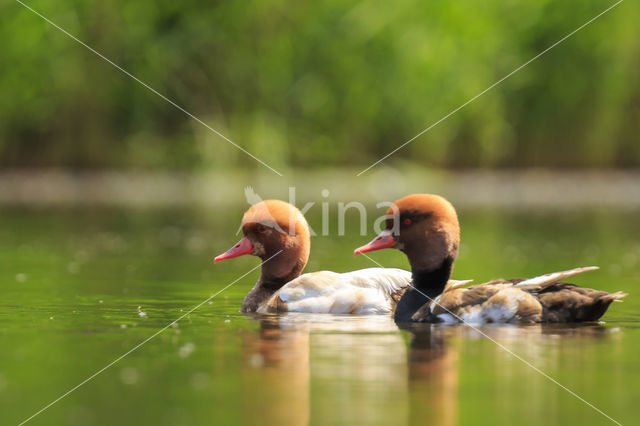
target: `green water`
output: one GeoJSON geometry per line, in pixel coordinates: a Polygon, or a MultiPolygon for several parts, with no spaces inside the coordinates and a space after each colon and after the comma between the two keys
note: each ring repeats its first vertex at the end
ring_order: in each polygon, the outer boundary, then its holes
{"type": "MultiPolygon", "coordinates": [[[[463,245],[454,275],[459,279],[527,276],[595,263],[603,269],[576,277],[576,284],[630,293],[624,303],[615,303],[599,325],[556,327],[493,326],[479,329],[496,342],[465,326],[428,326],[412,332],[399,330],[388,317],[365,317],[290,315],[251,319],[237,312],[242,298],[258,277],[256,270],[118,362],[31,420],[32,425],[113,425],[288,424],[543,424],[611,424],[610,420],[533,369],[526,361],[622,424],[635,424],[640,410],[640,292],[640,223],[637,212],[519,213],[461,211],[463,245]]],[[[209,211],[130,211],[103,209],[25,211],[5,209],[0,214],[0,424],[18,424],[254,267],[258,259],[249,256],[212,265],[212,258],[233,244],[242,206],[220,217],[209,211]]],[[[357,235],[357,222],[345,237],[314,237],[309,271],[324,269],[342,271],[373,266],[366,258],[351,256],[352,249],[373,237],[357,235]]],[[[383,251],[371,255],[385,266],[406,267],[406,261],[399,252],[383,251]]],[[[311,226],[320,229],[320,217],[310,217],[311,226]]]]}

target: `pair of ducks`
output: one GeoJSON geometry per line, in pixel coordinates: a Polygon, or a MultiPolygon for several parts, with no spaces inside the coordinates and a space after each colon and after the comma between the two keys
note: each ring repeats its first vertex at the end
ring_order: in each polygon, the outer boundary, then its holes
{"type": "Polygon", "coordinates": [[[308,224],[301,212],[291,204],[277,200],[262,201],[249,208],[242,218],[243,238],[229,250],[215,258],[214,262],[249,254],[260,257],[263,261],[259,280],[243,301],[241,311],[262,313],[299,312],[345,314],[379,314],[393,312],[396,322],[412,322],[523,323],[596,321],[604,314],[611,303],[625,296],[622,292],[610,293],[560,282],[574,275],[598,268],[586,267],[548,274],[530,279],[494,280],[486,283],[464,287],[469,281],[449,280],[458,253],[460,230],[456,212],[452,204],[442,197],[429,194],[413,194],[395,201],[387,213],[386,228],[371,242],[355,250],[356,254],[387,248],[396,248],[405,253],[411,266],[411,272],[392,268],[370,268],[344,273],[325,271],[301,274],[308,260],[310,248],[310,236],[308,224]]]}

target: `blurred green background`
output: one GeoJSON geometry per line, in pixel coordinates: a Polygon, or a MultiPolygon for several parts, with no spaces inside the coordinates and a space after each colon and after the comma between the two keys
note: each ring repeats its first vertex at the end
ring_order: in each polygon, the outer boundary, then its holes
{"type": "MultiPolygon", "coordinates": [[[[535,1],[268,1],[223,2],[27,0],[28,5],[285,175],[278,176],[15,1],[0,2],[0,346],[0,424],[18,424],[259,264],[253,257],[212,265],[212,258],[234,244],[248,184],[263,198],[287,199],[301,207],[316,202],[305,214],[318,233],[329,217],[329,233],[314,237],[308,272],[324,269],[343,271],[375,266],[368,258],[351,256],[354,248],[373,238],[373,222],[383,211],[375,203],[415,192],[438,192],[451,200],[459,211],[464,235],[454,277],[483,280],[528,276],[594,263],[603,269],[576,277],[576,284],[630,294],[604,317],[606,323],[575,327],[487,327],[489,335],[623,424],[633,423],[640,393],[640,304],[636,289],[640,283],[640,142],[640,4],[627,0],[455,114],[359,179],[353,175],[422,131],[615,3],[611,0],[535,1]],[[366,235],[360,235],[358,210],[347,212],[346,236],[337,235],[338,204],[356,199],[367,207],[366,235]]],[[[257,270],[31,421],[35,425],[70,425],[313,424],[359,423],[364,424],[605,424],[607,419],[466,327],[433,327],[422,339],[395,326],[389,317],[275,316],[274,324],[238,313],[241,300],[259,276],[257,270]]],[[[397,250],[371,254],[383,266],[407,268],[406,258],[397,250]]]]}
{"type": "MultiPolygon", "coordinates": [[[[432,124],[614,3],[610,1],[433,1],[401,0],[396,2],[335,0],[328,2],[259,1],[221,2],[147,0],[111,2],[30,0],[29,5],[275,168],[306,167],[366,166],[432,124]]],[[[14,1],[0,5],[0,64],[0,167],[45,167],[200,170],[261,167],[256,162],[14,1]]],[[[420,138],[389,160],[410,159],[428,167],[639,167],[638,124],[640,120],[640,38],[637,34],[640,4],[627,0],[420,138]]]]}

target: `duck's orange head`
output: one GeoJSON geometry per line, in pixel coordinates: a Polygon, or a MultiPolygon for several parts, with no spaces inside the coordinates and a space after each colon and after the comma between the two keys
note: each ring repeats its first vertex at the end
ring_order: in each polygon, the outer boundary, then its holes
{"type": "Polygon", "coordinates": [[[447,258],[454,260],[457,255],[460,238],[460,230],[456,212],[451,203],[441,196],[429,194],[413,194],[396,200],[387,212],[386,229],[368,244],[355,250],[353,254],[357,254],[387,248],[397,248],[406,254],[413,270],[432,270],[440,267],[447,258]]]}
{"type": "Polygon", "coordinates": [[[226,252],[216,257],[214,262],[249,254],[257,256],[263,260],[270,260],[267,264],[272,275],[283,277],[295,269],[299,269],[298,273],[303,269],[308,260],[310,248],[310,235],[308,223],[300,211],[294,206],[286,202],[278,200],[264,200],[250,207],[243,216],[241,227],[244,236],[239,242],[226,252]]]}

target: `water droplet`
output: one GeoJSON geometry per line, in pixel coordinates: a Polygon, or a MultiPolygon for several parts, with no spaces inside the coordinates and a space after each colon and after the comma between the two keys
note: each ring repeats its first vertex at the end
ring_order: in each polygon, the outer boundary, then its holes
{"type": "Polygon", "coordinates": [[[182,346],[179,350],[179,355],[181,358],[185,358],[189,356],[195,349],[195,345],[193,343],[189,342],[182,346]]]}
{"type": "Polygon", "coordinates": [[[255,368],[259,368],[263,366],[264,364],[264,359],[262,355],[257,353],[251,356],[249,360],[250,365],[255,368]]]}
{"type": "Polygon", "coordinates": [[[130,367],[126,367],[121,370],[120,375],[122,382],[128,385],[132,385],[136,384],[139,380],[140,376],[138,371],[136,368],[130,367]]]}

